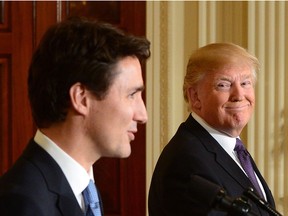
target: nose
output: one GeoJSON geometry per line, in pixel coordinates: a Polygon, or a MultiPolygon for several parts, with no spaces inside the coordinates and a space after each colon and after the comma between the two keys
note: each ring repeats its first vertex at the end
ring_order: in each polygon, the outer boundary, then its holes
{"type": "Polygon", "coordinates": [[[134,118],[137,123],[144,124],[147,122],[148,118],[146,107],[143,100],[141,99],[140,103],[138,103],[138,105],[136,109],[134,118]]]}
{"type": "Polygon", "coordinates": [[[238,84],[234,84],[231,88],[231,101],[235,102],[240,101],[242,101],[244,96],[243,91],[244,93],[244,90],[240,83],[238,84]]]}

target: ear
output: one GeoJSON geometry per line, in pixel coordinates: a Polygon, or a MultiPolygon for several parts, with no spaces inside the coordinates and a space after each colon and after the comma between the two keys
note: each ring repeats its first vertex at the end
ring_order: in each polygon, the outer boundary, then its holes
{"type": "Polygon", "coordinates": [[[88,92],[85,86],[82,84],[78,82],[79,83],[76,83],[70,87],[69,93],[72,107],[74,108],[74,110],[80,114],[86,115],[88,112],[88,92]]]}
{"type": "Polygon", "coordinates": [[[197,109],[198,111],[201,107],[201,102],[198,95],[198,91],[197,86],[193,86],[188,89],[188,98],[190,106],[192,110],[197,109]]]}

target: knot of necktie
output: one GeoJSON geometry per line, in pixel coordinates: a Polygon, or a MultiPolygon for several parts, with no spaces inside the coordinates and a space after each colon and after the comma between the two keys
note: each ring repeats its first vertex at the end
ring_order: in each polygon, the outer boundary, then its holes
{"type": "Polygon", "coordinates": [[[236,144],[234,150],[238,152],[239,151],[245,151],[246,149],[243,144],[241,140],[238,138],[236,138],[236,144]]]}
{"type": "Polygon", "coordinates": [[[242,157],[245,156],[247,156],[245,157],[249,156],[249,154],[247,150],[242,142],[239,138],[236,138],[236,144],[234,150],[235,151],[237,152],[238,156],[241,155],[242,157]]]}

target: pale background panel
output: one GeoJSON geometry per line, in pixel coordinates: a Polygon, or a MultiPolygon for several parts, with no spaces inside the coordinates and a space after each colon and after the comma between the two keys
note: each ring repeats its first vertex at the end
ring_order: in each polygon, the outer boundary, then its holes
{"type": "Polygon", "coordinates": [[[163,148],[175,133],[180,123],[186,119],[188,114],[183,98],[182,87],[187,62],[191,52],[199,47],[212,42],[233,42],[244,47],[257,56],[261,64],[261,70],[258,75],[258,81],[256,87],[256,106],[255,113],[250,122],[241,135],[270,187],[274,195],[278,211],[285,215],[288,214],[288,90],[288,58],[287,54],[288,46],[288,30],[286,26],[288,22],[288,2],[282,1],[245,1],[241,2],[225,1],[147,1],[147,36],[151,42],[152,57],[147,64],[147,108],[149,116],[147,127],[147,194],[149,189],[153,169],[163,148]]]}

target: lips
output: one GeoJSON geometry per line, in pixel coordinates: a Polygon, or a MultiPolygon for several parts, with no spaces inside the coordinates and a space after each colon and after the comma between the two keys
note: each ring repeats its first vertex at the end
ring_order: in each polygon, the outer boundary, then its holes
{"type": "Polygon", "coordinates": [[[246,104],[244,105],[230,106],[226,106],[225,109],[232,110],[236,110],[234,111],[241,110],[245,109],[250,106],[250,104],[246,104]]]}
{"type": "Polygon", "coordinates": [[[128,131],[129,140],[132,141],[135,139],[135,135],[137,132],[137,122],[132,121],[134,122],[129,126],[128,131]]]}
{"type": "Polygon", "coordinates": [[[134,134],[138,131],[128,131],[129,140],[132,141],[135,139],[135,135],[134,134]]]}

